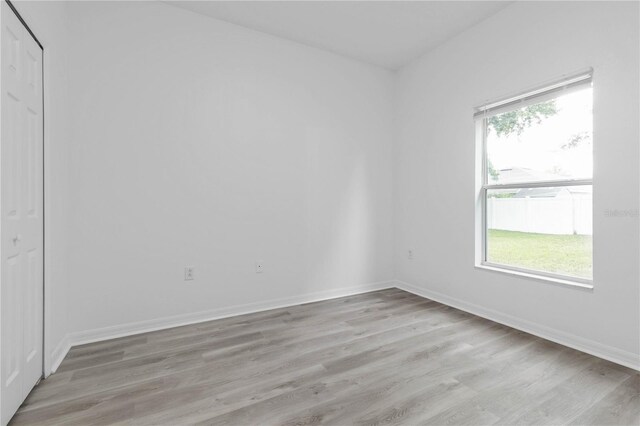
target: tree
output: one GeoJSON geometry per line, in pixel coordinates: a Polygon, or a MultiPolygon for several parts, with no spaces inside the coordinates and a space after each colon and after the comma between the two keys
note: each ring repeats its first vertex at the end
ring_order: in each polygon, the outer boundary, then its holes
{"type": "Polygon", "coordinates": [[[591,145],[591,133],[584,131],[572,135],[567,143],[560,147],[565,150],[577,147],[583,145],[591,145]]]}
{"type": "Polygon", "coordinates": [[[540,124],[542,120],[556,114],[558,110],[554,100],[544,102],[535,104],[522,108],[493,116],[488,119],[488,124],[487,131],[489,132],[492,128],[495,129],[497,136],[508,136],[515,133],[519,136],[523,133],[526,128],[530,127],[533,123],[540,124]]]}
{"type": "Polygon", "coordinates": [[[498,170],[496,170],[493,164],[490,159],[487,158],[487,170],[492,180],[497,182],[500,174],[498,170]]]}

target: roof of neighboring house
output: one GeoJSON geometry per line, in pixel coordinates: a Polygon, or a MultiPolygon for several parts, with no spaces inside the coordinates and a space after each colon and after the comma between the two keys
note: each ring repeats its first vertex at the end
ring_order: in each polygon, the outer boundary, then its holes
{"type": "Polygon", "coordinates": [[[538,171],[526,168],[516,167],[498,170],[500,183],[506,184],[522,182],[533,181],[545,181],[566,179],[566,176],[558,174],[538,171]]]}
{"type": "Polygon", "coordinates": [[[523,198],[527,197],[534,198],[541,198],[545,197],[552,198],[556,197],[561,191],[567,191],[566,187],[554,187],[548,188],[526,188],[520,189],[515,193],[514,198],[523,198]]]}
{"type": "MultiPolygon", "coordinates": [[[[515,189],[493,190],[497,193],[514,193],[513,198],[523,198],[527,197],[534,198],[553,198],[563,193],[568,194],[584,194],[591,193],[591,187],[585,186],[577,186],[575,187],[548,187],[515,189]]],[[[567,177],[562,175],[536,171],[531,169],[514,167],[509,169],[503,169],[499,170],[501,184],[507,184],[523,182],[540,181],[550,181],[567,179],[567,177]]]]}

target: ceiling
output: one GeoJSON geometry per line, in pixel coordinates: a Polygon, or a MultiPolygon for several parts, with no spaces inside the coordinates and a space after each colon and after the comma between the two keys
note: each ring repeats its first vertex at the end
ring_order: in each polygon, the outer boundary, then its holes
{"type": "Polygon", "coordinates": [[[172,5],[228,22],[319,48],[386,68],[395,70],[509,5],[509,1],[295,1],[168,1],[172,5]]]}

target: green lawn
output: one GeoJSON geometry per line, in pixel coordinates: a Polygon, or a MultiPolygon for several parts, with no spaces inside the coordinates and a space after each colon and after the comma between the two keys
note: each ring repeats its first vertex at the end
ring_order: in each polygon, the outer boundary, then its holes
{"type": "Polygon", "coordinates": [[[555,235],[496,230],[488,230],[487,239],[487,260],[492,263],[501,264],[585,278],[592,278],[592,237],[585,235],[555,235]]]}

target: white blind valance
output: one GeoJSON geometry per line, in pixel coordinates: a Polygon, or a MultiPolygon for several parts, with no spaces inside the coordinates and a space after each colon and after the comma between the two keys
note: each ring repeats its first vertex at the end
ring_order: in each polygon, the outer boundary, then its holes
{"type": "Polygon", "coordinates": [[[588,71],[566,78],[554,83],[497,101],[485,104],[477,108],[473,118],[477,119],[492,116],[504,112],[520,108],[547,100],[585,87],[591,85],[592,80],[593,70],[589,69],[588,71]]]}

